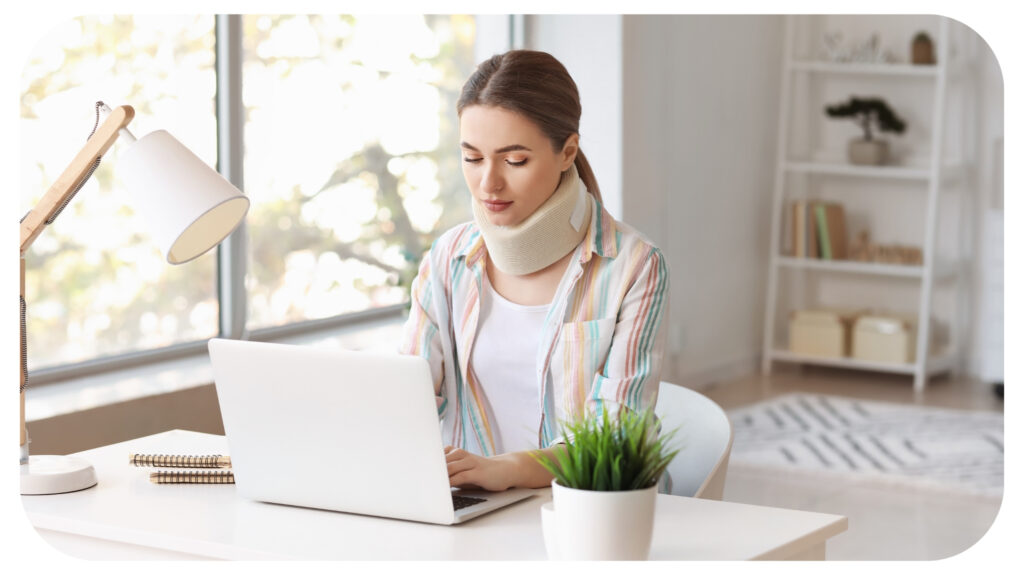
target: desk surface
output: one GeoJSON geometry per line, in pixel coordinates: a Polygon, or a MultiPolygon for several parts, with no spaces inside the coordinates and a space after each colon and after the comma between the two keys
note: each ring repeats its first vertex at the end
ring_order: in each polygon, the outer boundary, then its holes
{"type": "MultiPolygon", "coordinates": [[[[540,505],[550,499],[550,489],[542,489],[528,499],[457,526],[441,526],[255,502],[238,497],[233,485],[155,485],[148,480],[152,469],[129,466],[128,453],[228,454],[226,437],[176,430],[75,454],[93,463],[99,480],[98,485],[80,492],[45,496],[22,496],[31,523],[40,530],[195,556],[228,559],[393,559],[544,560],[546,556],[540,522],[540,505]]],[[[842,516],[658,494],[651,560],[781,559],[800,554],[847,529],[847,519],[842,516]]]]}

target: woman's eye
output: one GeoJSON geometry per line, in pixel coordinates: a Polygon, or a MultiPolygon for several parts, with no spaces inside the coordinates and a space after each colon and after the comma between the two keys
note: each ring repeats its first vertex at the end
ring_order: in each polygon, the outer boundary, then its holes
{"type": "Polygon", "coordinates": [[[480,162],[483,158],[472,158],[464,157],[464,161],[468,163],[476,163],[480,162]]]}
{"type": "Polygon", "coordinates": [[[506,163],[513,166],[522,166],[526,164],[528,160],[524,159],[522,160],[517,162],[515,161],[507,160],[506,163]]]}

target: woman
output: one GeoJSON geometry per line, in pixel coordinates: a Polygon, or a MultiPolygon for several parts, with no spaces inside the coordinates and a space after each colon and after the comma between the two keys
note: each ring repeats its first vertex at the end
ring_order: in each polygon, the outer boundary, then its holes
{"type": "Polygon", "coordinates": [[[578,128],[581,109],[576,85],[564,67],[548,53],[517,50],[484,61],[464,85],[458,104],[464,176],[472,196],[473,221],[449,230],[431,246],[413,283],[411,310],[400,351],[429,359],[442,427],[451,485],[497,491],[513,487],[549,486],[552,476],[530,456],[530,451],[559,449],[561,422],[623,408],[637,410],[654,407],[659,384],[668,307],[668,271],[663,253],[635,231],[614,219],[602,207],[598,184],[579,146],[578,128]]]}

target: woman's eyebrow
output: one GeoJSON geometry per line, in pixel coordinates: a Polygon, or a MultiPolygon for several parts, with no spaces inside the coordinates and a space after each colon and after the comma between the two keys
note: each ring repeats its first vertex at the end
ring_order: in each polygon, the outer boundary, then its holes
{"type": "MultiPolygon", "coordinates": [[[[515,144],[507,146],[495,150],[495,153],[504,153],[514,151],[532,151],[531,149],[525,146],[518,144],[515,144]]],[[[461,147],[470,150],[478,152],[480,151],[477,148],[466,142],[461,142],[461,147]]]]}

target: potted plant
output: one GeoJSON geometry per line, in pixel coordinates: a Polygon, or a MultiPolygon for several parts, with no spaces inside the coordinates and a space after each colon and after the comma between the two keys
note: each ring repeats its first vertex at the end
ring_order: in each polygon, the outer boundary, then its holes
{"type": "Polygon", "coordinates": [[[851,97],[848,102],[827,106],[825,110],[828,116],[834,118],[854,118],[863,131],[863,138],[854,139],[849,142],[848,153],[851,163],[859,165],[882,165],[888,160],[888,141],[874,139],[872,127],[876,126],[878,131],[902,134],[905,129],[905,124],[893,111],[883,99],[851,97]]]}
{"type": "Polygon", "coordinates": [[[657,483],[678,449],[669,451],[668,445],[675,431],[658,435],[654,425],[655,418],[651,410],[636,412],[624,411],[612,419],[605,410],[601,418],[587,418],[562,426],[564,436],[572,440],[552,456],[535,451],[532,456],[552,474],[552,502],[542,510],[546,543],[552,558],[593,560],[598,559],[640,560],[648,558],[652,533],[657,483]]]}

